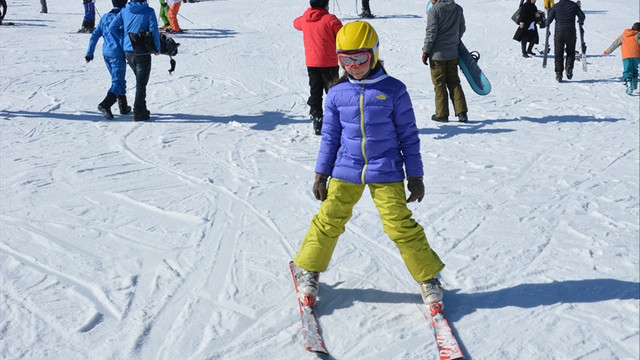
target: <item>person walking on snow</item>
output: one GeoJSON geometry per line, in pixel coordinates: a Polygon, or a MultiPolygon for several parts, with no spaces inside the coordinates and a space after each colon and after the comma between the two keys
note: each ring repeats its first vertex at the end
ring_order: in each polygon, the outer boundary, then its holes
{"type": "Polygon", "coordinates": [[[135,55],[130,38],[127,34],[131,33],[138,34],[142,29],[151,33],[157,54],[161,52],[161,46],[156,17],[155,11],[148,5],[147,0],[132,0],[127,6],[118,13],[109,26],[109,32],[117,31],[119,28],[124,27],[124,35],[123,48],[127,62],[134,73],[136,78],[136,91],[133,109],[133,120],[136,121],[150,120],[150,112],[147,108],[146,103],[146,89],[149,79],[151,71],[151,58],[150,54],[135,55]]]}
{"type": "Polygon", "coordinates": [[[293,20],[294,28],[303,32],[303,39],[305,51],[305,59],[309,78],[310,94],[307,103],[310,107],[310,115],[316,135],[320,135],[323,115],[323,92],[327,91],[330,83],[336,80],[339,75],[338,59],[335,52],[335,38],[342,25],[341,21],[334,15],[328,12],[329,0],[310,0],[310,6],[302,15],[293,20]]]}
{"type": "Polygon", "coordinates": [[[554,65],[557,81],[562,83],[564,70],[568,79],[572,79],[575,59],[576,33],[575,19],[578,18],[578,23],[583,24],[585,19],[585,15],[578,5],[570,0],[560,0],[549,10],[549,15],[546,21],[546,26],[549,26],[555,19],[554,38],[554,65]],[[564,54],[566,51],[566,66],[564,63],[564,54]]]}
{"type": "Polygon", "coordinates": [[[535,4],[536,0],[528,0],[520,7],[519,26],[513,38],[515,40],[521,42],[521,46],[522,56],[525,58],[535,55],[532,50],[535,44],[538,44],[539,38],[537,24],[540,20],[540,15],[535,4]],[[529,43],[528,48],[527,43],[529,43]]]}
{"type": "Polygon", "coordinates": [[[167,15],[168,13],[169,6],[167,4],[165,0],[159,0],[160,4],[160,7],[159,16],[163,23],[163,25],[159,28],[164,30],[165,29],[170,28],[170,21],[167,15]]]}
{"type": "Polygon", "coordinates": [[[48,13],[47,5],[46,0],[40,0],[41,4],[41,13],[48,13]]]}
{"type": "Polygon", "coordinates": [[[78,32],[79,33],[90,33],[94,30],[95,26],[95,0],[83,0],[84,14],[82,25],[78,32]]]}
{"type": "Polygon", "coordinates": [[[100,37],[103,37],[103,44],[102,51],[104,60],[107,68],[111,76],[111,86],[104,100],[98,105],[98,109],[106,119],[113,119],[113,115],[110,109],[117,101],[121,115],[127,114],[131,111],[131,107],[127,105],[125,76],[126,74],[126,65],[125,56],[123,48],[124,32],[122,27],[115,29],[110,29],[110,24],[120,11],[126,6],[127,0],[112,0],[113,9],[102,17],[91,36],[85,58],[87,63],[93,60],[95,48],[100,37]]]}
{"type": "Polygon", "coordinates": [[[336,36],[336,49],[341,66],[345,68],[345,74],[328,91],[321,142],[315,168],[314,196],[321,201],[319,211],[314,217],[293,261],[301,270],[295,274],[300,298],[306,305],[308,301],[314,302],[318,293],[319,273],[327,269],[339,237],[344,231],[353,209],[367,186],[381,219],[384,231],[396,245],[412,277],[419,283],[423,297],[427,303],[442,301],[443,288],[436,276],[443,268],[444,264],[430,246],[422,226],[413,219],[407,203],[424,198],[423,167],[420,151],[420,138],[410,98],[405,85],[387,74],[379,58],[378,36],[373,27],[365,21],[355,21],[344,25],[336,36]],[[410,195],[407,200],[404,184],[406,173],[410,195]]]}
{"type": "Polygon", "coordinates": [[[458,48],[462,37],[466,29],[463,9],[453,0],[430,0],[433,4],[427,15],[427,24],[422,57],[422,61],[425,65],[429,66],[435,94],[435,112],[432,116],[432,120],[442,122],[448,122],[449,110],[447,97],[450,96],[454,108],[455,114],[460,122],[466,122],[468,118],[467,114],[468,110],[465,96],[461,84],[458,72],[458,48]]]}
{"type": "Polygon", "coordinates": [[[172,33],[183,33],[183,31],[180,27],[177,19],[178,15],[182,2],[181,0],[166,0],[167,5],[169,6],[168,15],[169,20],[171,28],[166,31],[172,33]]]}
{"type": "Polygon", "coordinates": [[[640,57],[640,22],[636,22],[630,29],[625,29],[621,35],[613,41],[611,45],[604,51],[604,55],[609,55],[619,47],[621,47],[621,51],[623,62],[623,71],[622,76],[627,87],[626,94],[631,94],[638,88],[640,57]]]}

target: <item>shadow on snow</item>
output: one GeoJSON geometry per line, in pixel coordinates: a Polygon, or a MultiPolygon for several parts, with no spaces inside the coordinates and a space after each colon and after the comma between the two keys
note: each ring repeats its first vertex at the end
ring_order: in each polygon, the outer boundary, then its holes
{"type": "Polygon", "coordinates": [[[438,126],[434,128],[421,128],[418,133],[425,135],[435,135],[434,139],[439,140],[447,139],[457,135],[470,134],[495,134],[518,131],[516,129],[494,128],[489,127],[494,124],[504,124],[502,123],[525,121],[542,124],[551,123],[561,123],[616,122],[626,120],[621,118],[597,118],[593,116],[565,115],[561,115],[555,116],[553,115],[540,118],[525,117],[510,119],[485,120],[475,121],[471,121],[464,123],[455,122],[445,123],[436,123],[438,126]]]}
{"type": "MultiPolygon", "coordinates": [[[[158,114],[152,113],[150,120],[137,122],[140,123],[178,123],[182,124],[191,123],[199,124],[204,123],[230,123],[235,122],[243,124],[254,124],[250,128],[254,130],[270,131],[275,129],[279,125],[285,125],[303,123],[311,123],[305,118],[290,116],[278,111],[267,111],[260,114],[252,115],[237,115],[219,116],[175,113],[173,114],[158,114]]],[[[10,111],[1,111],[0,117],[7,120],[20,117],[29,118],[67,120],[71,121],[116,122],[120,123],[127,122],[133,123],[132,118],[132,114],[124,115],[120,115],[114,112],[114,119],[110,120],[104,118],[101,114],[94,112],[78,112],[70,113],[48,112],[10,111]]]]}

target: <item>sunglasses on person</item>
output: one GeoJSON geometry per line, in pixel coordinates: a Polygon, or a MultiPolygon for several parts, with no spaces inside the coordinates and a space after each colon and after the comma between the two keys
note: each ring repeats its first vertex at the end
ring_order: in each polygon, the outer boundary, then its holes
{"type": "Polygon", "coordinates": [[[353,53],[337,53],[338,57],[343,66],[347,68],[364,66],[362,65],[366,64],[370,60],[371,56],[370,52],[365,50],[366,51],[362,51],[353,53]]]}

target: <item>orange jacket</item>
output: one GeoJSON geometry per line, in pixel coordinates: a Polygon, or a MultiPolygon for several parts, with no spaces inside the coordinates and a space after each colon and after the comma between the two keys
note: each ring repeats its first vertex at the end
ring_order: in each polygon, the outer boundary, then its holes
{"type": "Polygon", "coordinates": [[[640,32],[636,30],[625,29],[622,35],[621,35],[611,44],[609,48],[604,51],[604,54],[610,54],[616,49],[621,46],[622,59],[631,58],[640,58],[640,32]]]}
{"type": "Polygon", "coordinates": [[[306,65],[309,67],[333,67],[338,66],[338,61],[336,53],[336,47],[335,38],[342,25],[340,21],[336,16],[331,14],[325,8],[309,7],[304,14],[293,21],[293,26],[298,30],[303,31],[303,39],[305,51],[306,65]]]}

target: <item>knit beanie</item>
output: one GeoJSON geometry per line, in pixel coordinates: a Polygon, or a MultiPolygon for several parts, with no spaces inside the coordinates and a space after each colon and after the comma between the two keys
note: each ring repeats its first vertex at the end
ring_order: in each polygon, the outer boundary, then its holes
{"type": "Polygon", "coordinates": [[[127,2],[127,0],[112,0],[112,3],[114,7],[118,7],[121,8],[126,6],[127,2]]]}
{"type": "Polygon", "coordinates": [[[315,7],[326,8],[329,2],[329,0],[310,0],[310,5],[311,7],[315,7]]]}

